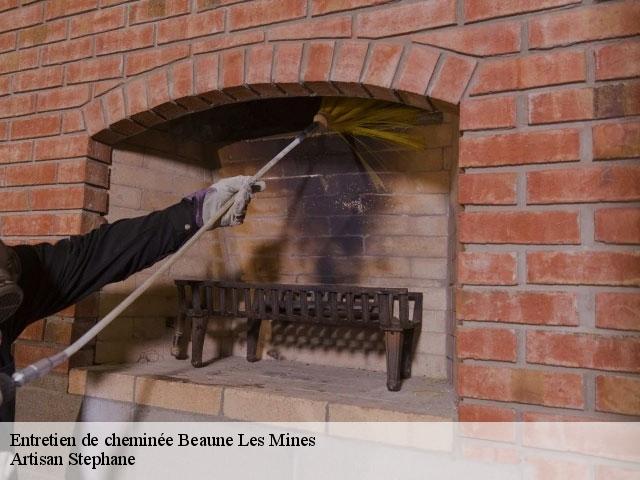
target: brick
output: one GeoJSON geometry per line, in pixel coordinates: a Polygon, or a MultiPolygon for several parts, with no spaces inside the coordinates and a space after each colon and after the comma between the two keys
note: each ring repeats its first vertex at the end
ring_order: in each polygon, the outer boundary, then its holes
{"type": "Polygon", "coordinates": [[[594,114],[596,118],[604,118],[628,116],[640,114],[640,82],[628,82],[601,86],[594,88],[594,114]]]}
{"type": "MultiPolygon", "coordinates": [[[[17,342],[14,346],[14,355],[15,363],[17,368],[23,368],[43,358],[53,355],[58,352],[60,347],[56,346],[39,343],[29,343],[17,342]]],[[[52,369],[53,373],[63,374],[67,372],[69,368],[69,362],[66,361],[52,369]]]]}
{"type": "Polygon", "coordinates": [[[224,416],[231,419],[245,421],[315,421],[324,422],[326,417],[326,410],[328,405],[326,401],[279,395],[254,388],[240,388],[228,387],[224,389],[223,412],[224,416]]]}
{"type": "Polygon", "coordinates": [[[0,55],[0,74],[15,72],[29,69],[37,67],[38,63],[38,55],[37,48],[33,48],[35,49],[21,50],[7,53],[0,55]]]}
{"type": "Polygon", "coordinates": [[[196,58],[194,66],[195,70],[195,92],[197,95],[217,90],[218,86],[218,81],[219,59],[218,54],[202,56],[196,58]]]}
{"type": "Polygon", "coordinates": [[[31,202],[31,206],[33,210],[50,210],[83,209],[93,211],[100,213],[106,213],[107,208],[107,191],[103,189],[96,189],[92,187],[84,186],[66,186],[62,187],[58,187],[35,189],[30,192],[31,202]]]}
{"type": "Polygon", "coordinates": [[[359,8],[388,3],[393,0],[342,0],[338,1],[334,0],[312,0],[312,15],[323,15],[329,13],[359,8]]]}
{"type": "Polygon", "coordinates": [[[43,46],[42,63],[45,65],[57,64],[81,59],[89,57],[93,55],[93,38],[80,38],[82,39],[71,40],[51,45],[43,46]]]}
{"type": "Polygon", "coordinates": [[[16,49],[17,36],[16,32],[9,32],[4,34],[0,34],[0,53],[16,49]]]}
{"type": "Polygon", "coordinates": [[[433,0],[431,1],[408,5],[393,6],[359,14],[357,17],[356,30],[357,35],[362,38],[377,38],[413,32],[425,29],[451,25],[456,23],[456,5],[454,0],[433,0]]]}
{"type": "Polygon", "coordinates": [[[622,165],[609,166],[584,167],[573,169],[562,169],[532,172],[527,173],[527,203],[532,204],[567,203],[591,203],[603,201],[630,201],[640,199],[640,167],[622,165]],[[567,178],[571,178],[571,182],[567,182],[567,178]]]}
{"type": "Polygon", "coordinates": [[[80,106],[88,102],[90,98],[90,89],[89,85],[79,85],[77,86],[65,87],[38,93],[37,98],[37,107],[40,112],[76,107],[80,106]]]}
{"type": "Polygon", "coordinates": [[[71,84],[105,79],[119,77],[122,75],[123,61],[121,56],[110,57],[80,61],[72,63],[67,66],[66,78],[67,82],[71,84]]]}
{"type": "Polygon", "coordinates": [[[126,11],[125,6],[95,11],[75,16],[70,19],[70,25],[69,30],[70,38],[74,38],[116,29],[124,27],[125,23],[125,15],[126,11]]]}
{"type": "Polygon", "coordinates": [[[67,160],[61,163],[58,168],[57,183],[85,183],[100,187],[109,187],[109,171],[108,166],[90,159],[83,158],[79,159],[67,160]]]}
{"type": "Polygon", "coordinates": [[[515,362],[517,353],[517,344],[515,330],[510,329],[492,328],[469,328],[463,327],[457,329],[456,338],[457,357],[461,359],[492,360],[510,362],[515,362]]]}
{"type": "Polygon", "coordinates": [[[45,321],[41,320],[31,324],[25,328],[25,330],[20,334],[19,338],[23,340],[28,340],[41,341],[43,338],[44,329],[45,321]]]}
{"type": "Polygon", "coordinates": [[[614,466],[606,465],[597,465],[595,468],[595,480],[637,480],[637,469],[626,468],[622,468],[614,466]]]}
{"type": "Polygon", "coordinates": [[[67,0],[51,0],[46,3],[45,16],[47,20],[80,13],[98,8],[98,0],[75,0],[71,1],[67,0]]]}
{"type": "Polygon", "coordinates": [[[266,25],[283,21],[304,17],[306,14],[306,0],[257,0],[248,4],[241,4],[232,6],[229,8],[227,21],[229,30],[234,31],[256,26],[266,25]]]}
{"type": "Polygon", "coordinates": [[[600,375],[596,377],[596,410],[601,411],[631,415],[640,415],[640,379],[620,376],[608,376],[600,375]]]}
{"type": "Polygon", "coordinates": [[[584,89],[577,89],[563,90],[532,95],[529,100],[529,124],[552,123],[565,121],[584,120],[594,118],[595,114],[594,109],[594,90],[588,88],[584,89]]]}
{"type": "Polygon", "coordinates": [[[101,101],[99,99],[91,102],[83,108],[83,113],[84,119],[88,132],[92,135],[106,129],[107,127],[101,101]]]}
{"type": "Polygon", "coordinates": [[[104,95],[102,99],[107,123],[111,125],[125,118],[126,116],[124,94],[123,89],[119,88],[111,91],[104,95]]]}
{"type": "Polygon", "coordinates": [[[586,64],[584,52],[572,50],[558,52],[533,54],[522,57],[511,57],[503,59],[489,60],[479,65],[470,94],[479,94],[515,90],[520,90],[537,87],[563,84],[584,81],[586,77],[586,64]]]}
{"type": "Polygon", "coordinates": [[[0,212],[19,211],[28,211],[30,208],[28,192],[23,190],[15,191],[8,191],[5,189],[0,190],[0,212]]]}
{"type": "Polygon", "coordinates": [[[632,123],[616,123],[597,125],[593,127],[593,154],[595,159],[631,158],[640,156],[640,122],[634,122],[632,123]]]}
{"type": "Polygon", "coordinates": [[[627,1],[608,4],[594,5],[583,8],[573,9],[569,11],[537,17],[532,19],[529,24],[529,48],[549,48],[564,45],[570,45],[582,42],[606,39],[616,37],[635,35],[640,34],[640,5],[633,1],[627,1]]]}
{"type": "Polygon", "coordinates": [[[60,133],[61,123],[61,118],[59,114],[49,114],[36,117],[32,117],[24,119],[19,119],[13,120],[11,127],[11,139],[17,139],[32,138],[57,134],[60,133]]]}
{"type": "MultiPolygon", "coordinates": [[[[280,44],[276,50],[276,57],[274,65],[274,82],[281,84],[286,88],[286,84],[298,84],[300,81],[300,73],[301,69],[303,48],[301,44],[280,44]]],[[[303,89],[302,91],[307,91],[303,89]]]]}
{"type": "Polygon", "coordinates": [[[491,253],[469,252],[461,252],[458,257],[458,264],[457,271],[459,284],[465,284],[488,285],[514,285],[517,283],[516,278],[516,258],[514,253],[491,253]]]}
{"type": "Polygon", "coordinates": [[[3,11],[15,8],[19,5],[19,1],[17,0],[1,0],[0,3],[0,11],[3,11]]]}
{"type": "Polygon", "coordinates": [[[584,407],[583,385],[582,376],[577,374],[549,372],[545,371],[461,364],[458,368],[458,391],[461,396],[501,401],[580,409],[584,407]]]}
{"type": "Polygon", "coordinates": [[[514,97],[497,97],[495,98],[469,99],[462,102],[460,106],[460,130],[481,130],[497,128],[511,128],[516,126],[516,103],[514,97]]]}
{"type": "Polygon", "coordinates": [[[516,195],[517,173],[491,173],[489,174],[460,174],[458,177],[458,202],[461,204],[484,205],[516,205],[516,195]]]}
{"type": "Polygon", "coordinates": [[[569,478],[576,479],[583,479],[590,478],[590,466],[585,463],[580,463],[567,461],[554,458],[528,456],[524,467],[528,473],[528,477],[532,480],[561,480],[569,478]]]}
{"type": "Polygon", "coordinates": [[[246,83],[254,90],[263,95],[270,96],[277,96],[281,95],[280,90],[272,84],[272,69],[274,50],[273,45],[259,45],[249,49],[247,55],[247,62],[246,83]]]}
{"type": "Polygon", "coordinates": [[[70,136],[66,135],[57,137],[37,140],[35,143],[34,156],[34,160],[45,160],[69,158],[80,157],[87,155],[88,151],[88,138],[84,135],[76,135],[70,136]]]}
{"type": "Polygon", "coordinates": [[[125,402],[133,402],[134,398],[134,385],[136,378],[135,376],[112,372],[90,371],[78,369],[72,369],[69,379],[69,393],[125,402]]]}
{"type": "Polygon", "coordinates": [[[620,330],[631,330],[640,331],[640,294],[636,293],[624,293],[605,292],[596,294],[596,326],[599,328],[606,328],[620,330]]]}
{"type": "Polygon", "coordinates": [[[7,118],[20,116],[29,114],[35,112],[35,95],[29,94],[25,95],[14,95],[2,98],[0,98],[0,118],[7,118]]]}
{"type": "Polygon", "coordinates": [[[138,23],[147,22],[163,18],[171,17],[184,14],[189,12],[189,0],[145,0],[131,5],[129,12],[129,24],[133,25],[138,23]]]}
{"type": "Polygon", "coordinates": [[[154,25],[143,25],[136,27],[130,27],[126,29],[103,33],[95,38],[95,49],[96,55],[102,55],[106,54],[133,50],[152,46],[154,42],[154,25]]]}
{"type": "Polygon", "coordinates": [[[323,19],[314,20],[307,22],[293,24],[270,28],[267,35],[270,41],[281,40],[312,39],[319,38],[325,38],[334,39],[351,37],[352,33],[351,25],[352,21],[350,17],[345,16],[343,17],[331,17],[323,19]]]}
{"type": "Polygon", "coordinates": [[[64,40],[66,37],[67,25],[67,21],[58,21],[39,25],[18,32],[18,46],[22,48],[49,43],[64,40]]]}
{"type": "Polygon", "coordinates": [[[3,13],[0,16],[0,32],[21,29],[43,22],[43,6],[41,3],[28,6],[24,6],[18,9],[8,12],[3,13]]]}
{"type": "Polygon", "coordinates": [[[220,10],[213,10],[204,13],[169,19],[158,23],[157,32],[157,43],[162,44],[192,38],[218,33],[224,31],[224,11],[220,10]]]}
{"type": "Polygon", "coordinates": [[[235,3],[239,3],[243,0],[197,0],[197,11],[202,11],[223,6],[230,5],[235,3]]]}
{"type": "Polygon", "coordinates": [[[244,77],[245,57],[244,50],[233,50],[235,51],[223,52],[221,55],[221,68],[220,66],[221,77],[220,88],[225,88],[236,87],[244,84],[244,77]]]}
{"type": "MultiPolygon", "coordinates": [[[[367,236],[366,243],[366,253],[369,255],[376,255],[416,257],[427,257],[446,258],[446,245],[444,241],[439,242],[435,239],[421,236],[405,235],[382,236],[373,235],[367,236]]],[[[356,238],[352,237],[346,237],[347,242],[343,242],[347,250],[345,254],[353,255],[358,253],[359,240],[355,242],[356,238]]],[[[337,245],[337,241],[332,243],[337,245]]]]}
{"type": "Polygon", "coordinates": [[[263,42],[265,38],[264,32],[258,31],[250,31],[231,34],[227,34],[194,42],[192,45],[192,50],[193,54],[229,49],[240,46],[263,42]]]}
{"type": "MultiPolygon", "coordinates": [[[[360,78],[365,62],[368,50],[368,43],[364,42],[350,41],[345,41],[340,43],[334,56],[331,79],[343,93],[359,96],[368,96],[360,84],[360,78]]],[[[417,80],[413,79],[411,82],[415,84],[422,79],[417,80]]]]}
{"type": "Polygon", "coordinates": [[[411,38],[415,42],[442,48],[464,54],[481,57],[520,52],[520,38],[521,26],[519,22],[502,22],[489,24],[475,25],[438,30],[415,35],[411,38]]]}
{"type": "Polygon", "coordinates": [[[415,45],[411,45],[405,56],[406,57],[403,65],[401,65],[396,79],[394,83],[394,89],[401,91],[421,95],[426,94],[426,90],[434,71],[440,55],[438,51],[436,50],[415,45]]]}
{"type": "Polygon", "coordinates": [[[402,53],[402,45],[398,44],[391,44],[379,43],[373,45],[370,49],[369,59],[367,67],[363,74],[362,81],[365,85],[376,87],[386,88],[390,87],[395,75],[402,53]]]}
{"type": "Polygon", "coordinates": [[[492,0],[473,0],[464,3],[465,12],[464,17],[466,21],[476,21],[484,19],[508,16],[520,14],[578,3],[580,0],[538,0],[534,2],[527,0],[503,0],[499,2],[492,0]]]}
{"type": "Polygon", "coordinates": [[[172,73],[170,76],[170,95],[172,99],[177,99],[193,95],[194,87],[194,65],[193,61],[189,60],[172,65],[172,73]]]}
{"type": "Polygon", "coordinates": [[[467,402],[463,402],[458,405],[458,420],[461,422],[516,422],[515,410],[511,409],[487,405],[483,405],[471,404],[467,402]]]}
{"type": "Polygon", "coordinates": [[[187,57],[189,53],[189,49],[188,45],[181,44],[179,45],[174,45],[162,48],[156,48],[149,51],[135,52],[131,53],[126,56],[126,60],[125,75],[130,76],[151,70],[157,67],[175,62],[177,60],[187,57]]]}
{"type": "Polygon", "coordinates": [[[603,46],[595,50],[596,61],[595,70],[596,80],[605,80],[621,78],[630,78],[640,76],[640,41],[622,41],[615,43],[603,46]]]}
{"type": "Polygon", "coordinates": [[[596,210],[594,217],[595,221],[595,240],[601,242],[617,244],[640,244],[640,208],[604,208],[596,210]]]}
{"type": "Polygon", "coordinates": [[[83,130],[85,129],[84,122],[82,115],[82,112],[78,110],[71,111],[65,112],[64,111],[62,121],[62,129],[63,133],[71,133],[83,130]]]}
{"type": "Polygon", "coordinates": [[[60,86],[63,81],[63,67],[47,67],[28,72],[24,72],[18,75],[15,80],[15,91],[20,92],[36,90],[60,86]]]}
{"type": "Polygon", "coordinates": [[[55,183],[57,170],[57,165],[53,163],[48,163],[44,164],[28,164],[17,166],[10,166],[5,169],[5,186],[20,186],[29,185],[50,184],[55,183]]]}
{"type": "Polygon", "coordinates": [[[570,129],[542,131],[519,133],[499,134],[477,137],[463,136],[460,141],[460,157],[459,161],[461,167],[483,167],[505,165],[530,164],[575,161],[580,159],[580,135],[578,130],[570,129]]]}
{"type": "Polygon", "coordinates": [[[136,377],[135,403],[169,409],[178,409],[184,412],[190,412],[205,415],[219,415],[222,403],[222,394],[223,390],[220,386],[200,384],[177,380],[168,380],[145,377],[136,377]]]}
{"type": "Polygon", "coordinates": [[[580,252],[528,252],[527,257],[527,278],[529,283],[581,285],[603,285],[636,286],[640,285],[640,253],[626,252],[582,251],[580,252]]]}
{"type": "Polygon", "coordinates": [[[500,291],[481,291],[459,290],[456,296],[456,315],[460,320],[487,321],[509,323],[539,325],[554,325],[577,326],[579,322],[577,310],[577,298],[575,294],[569,293],[543,292],[530,292],[518,291],[514,292],[500,291]]]}
{"type": "Polygon", "coordinates": [[[543,331],[528,331],[526,338],[526,359],[528,363],[595,369],[611,371],[634,372],[640,372],[640,338],[635,338],[619,336],[605,336],[592,334],[547,332],[543,331]]]}
{"type": "Polygon", "coordinates": [[[24,162],[32,160],[33,142],[14,142],[8,143],[4,142],[0,144],[0,164],[15,163],[24,162]]]}
{"type": "Polygon", "coordinates": [[[329,80],[334,48],[333,42],[314,42],[307,44],[305,53],[307,60],[304,70],[301,75],[302,79],[308,82],[325,82],[329,80]]]}
{"type": "Polygon", "coordinates": [[[460,243],[537,244],[580,244],[580,229],[577,212],[550,211],[542,212],[464,212],[459,214],[458,229],[458,235],[460,243]]]}

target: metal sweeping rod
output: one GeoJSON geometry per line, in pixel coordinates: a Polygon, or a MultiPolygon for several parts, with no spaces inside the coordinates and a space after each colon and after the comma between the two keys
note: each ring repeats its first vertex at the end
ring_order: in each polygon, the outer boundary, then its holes
{"type": "MultiPolygon", "coordinates": [[[[40,360],[14,373],[12,377],[15,386],[20,386],[45,375],[54,368],[67,360],[88,343],[146,291],[162,275],[190,249],[204,233],[213,227],[233,204],[236,196],[230,199],[176,252],[152,275],[131,293],[115,308],[72,344],[60,352],[40,360]]],[[[291,151],[322,126],[320,122],[315,122],[303,131],[291,142],[258,171],[250,180],[250,184],[259,180],[291,151]]]]}

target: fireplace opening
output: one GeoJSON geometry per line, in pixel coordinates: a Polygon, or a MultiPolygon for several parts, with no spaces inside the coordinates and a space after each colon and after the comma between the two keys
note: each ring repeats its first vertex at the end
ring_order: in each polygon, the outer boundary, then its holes
{"type": "MultiPolygon", "coordinates": [[[[211,231],[169,271],[164,279],[97,337],[96,363],[154,362],[171,359],[171,345],[178,304],[174,279],[183,278],[295,284],[356,285],[367,287],[406,288],[423,294],[422,328],[417,338],[412,368],[413,375],[445,380],[452,378],[452,330],[451,291],[455,233],[451,195],[457,163],[458,118],[456,112],[426,111],[419,131],[426,138],[426,149],[415,151],[368,141],[358,157],[340,135],[323,135],[306,140],[266,176],[267,190],[255,196],[243,226],[211,231]]],[[[321,101],[317,96],[254,101],[225,105],[160,124],[113,146],[108,221],[144,214],[167,206],[223,177],[253,174],[288,142],[294,133],[308,126],[321,101]]],[[[260,356],[263,361],[288,360],[313,364],[385,371],[384,335],[379,330],[273,322],[264,322],[260,337],[260,356]]],[[[209,322],[202,360],[209,363],[226,356],[246,355],[246,320],[219,318],[209,322]]],[[[107,287],[100,294],[100,315],[104,315],[158,266],[107,287]]]]}

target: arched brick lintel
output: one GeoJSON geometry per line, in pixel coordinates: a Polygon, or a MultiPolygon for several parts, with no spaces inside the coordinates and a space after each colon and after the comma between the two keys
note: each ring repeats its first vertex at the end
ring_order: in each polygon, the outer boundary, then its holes
{"type": "Polygon", "coordinates": [[[98,141],[111,144],[142,131],[153,125],[194,112],[227,103],[282,96],[334,95],[378,98],[426,107],[426,97],[453,106],[458,104],[471,80],[476,64],[474,59],[445,52],[428,46],[379,41],[346,41],[337,46],[333,41],[304,41],[281,44],[261,44],[250,47],[197,56],[176,62],[128,80],[126,83],[94,99],[82,109],[88,134],[98,141]]]}

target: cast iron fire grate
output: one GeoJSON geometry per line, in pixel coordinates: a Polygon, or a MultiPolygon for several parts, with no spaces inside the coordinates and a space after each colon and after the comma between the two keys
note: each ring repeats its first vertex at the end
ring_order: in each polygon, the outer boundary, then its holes
{"type": "Polygon", "coordinates": [[[247,318],[247,361],[254,362],[258,360],[258,342],[262,320],[270,320],[311,324],[379,329],[384,332],[386,349],[387,377],[387,388],[393,392],[400,389],[402,379],[410,377],[414,345],[422,320],[422,294],[402,288],[377,288],[353,286],[267,284],[203,280],[175,280],[179,298],[179,314],[176,322],[172,353],[176,358],[186,359],[189,338],[189,325],[191,325],[191,364],[198,368],[203,366],[202,353],[208,321],[212,317],[247,318]]]}

